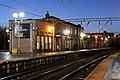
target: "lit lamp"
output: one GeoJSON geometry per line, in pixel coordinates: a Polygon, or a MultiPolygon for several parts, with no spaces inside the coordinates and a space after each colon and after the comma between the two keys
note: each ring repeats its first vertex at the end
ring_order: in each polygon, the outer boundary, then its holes
{"type": "Polygon", "coordinates": [[[86,34],[82,33],[79,35],[83,38],[85,35],[86,34]]]}
{"type": "Polygon", "coordinates": [[[108,38],[105,38],[105,43],[108,48],[108,42],[107,44],[108,38]]]}
{"type": "Polygon", "coordinates": [[[103,47],[103,39],[105,38],[101,37],[101,47],[103,47]]]}
{"type": "Polygon", "coordinates": [[[9,33],[9,29],[6,29],[7,35],[9,33]]]}
{"type": "MultiPolygon", "coordinates": [[[[15,23],[18,23],[18,25],[17,35],[18,39],[18,55],[20,53],[19,49],[20,51],[20,35],[21,37],[20,33],[20,29],[19,24],[21,22],[18,21],[17,20],[18,16],[19,18],[20,16],[21,20],[22,23],[22,18],[26,15],[22,12],[18,13],[13,13],[13,18],[15,18],[15,23]]],[[[13,46],[13,41],[12,44],[13,46]]]]}
{"type": "Polygon", "coordinates": [[[88,38],[90,38],[90,35],[88,35],[88,38]]]}
{"type": "Polygon", "coordinates": [[[105,41],[108,41],[108,38],[105,38],[105,41]]]}

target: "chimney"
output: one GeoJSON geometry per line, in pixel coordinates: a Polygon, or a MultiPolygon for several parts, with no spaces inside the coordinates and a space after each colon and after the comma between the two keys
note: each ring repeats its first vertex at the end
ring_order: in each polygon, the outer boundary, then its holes
{"type": "Polygon", "coordinates": [[[45,18],[49,18],[50,16],[49,11],[47,11],[45,16],[47,17],[45,18]]]}

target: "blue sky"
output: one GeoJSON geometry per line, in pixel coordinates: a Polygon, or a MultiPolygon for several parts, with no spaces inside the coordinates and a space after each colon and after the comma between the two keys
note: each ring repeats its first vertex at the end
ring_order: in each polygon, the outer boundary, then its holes
{"type": "MultiPolygon", "coordinates": [[[[120,15],[120,0],[0,0],[0,25],[8,26],[8,20],[9,20],[13,19],[12,15],[14,12],[18,12],[22,11],[25,12],[25,19],[30,18],[36,19],[40,18],[44,18],[47,10],[50,12],[50,15],[55,16],[62,19],[85,18],[91,18],[108,17],[119,17],[120,15]],[[28,14],[26,13],[32,13],[36,15],[34,15],[28,14]]],[[[105,30],[107,31],[118,32],[120,32],[120,21],[115,21],[117,22],[112,22],[112,25],[109,24],[109,23],[105,26],[104,26],[106,22],[101,22],[101,24],[99,27],[98,22],[92,22],[88,25],[86,27],[86,23],[83,23],[82,27],[83,26],[85,28],[85,32],[97,32],[98,28],[101,32],[105,30]]],[[[80,24],[80,22],[76,23],[74,24],[80,24]]]]}

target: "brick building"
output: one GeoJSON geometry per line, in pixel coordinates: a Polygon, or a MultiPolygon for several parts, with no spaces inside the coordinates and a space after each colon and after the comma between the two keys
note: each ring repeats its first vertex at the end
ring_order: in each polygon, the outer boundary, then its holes
{"type": "Polygon", "coordinates": [[[12,49],[17,49],[21,52],[32,52],[55,51],[69,50],[80,49],[81,47],[81,39],[80,34],[83,33],[84,33],[84,31],[83,27],[80,26],[82,25],[76,25],[65,21],[60,19],[53,16],[50,16],[48,12],[46,13],[46,17],[42,19],[29,19],[23,20],[21,23],[20,21],[16,22],[13,20],[9,20],[10,36],[10,51],[14,50],[12,49]]]}
{"type": "Polygon", "coordinates": [[[114,34],[109,32],[103,31],[105,32],[99,33],[86,33],[86,37],[85,35],[84,40],[85,48],[97,48],[108,47],[108,41],[109,39],[114,37],[114,34]]]}

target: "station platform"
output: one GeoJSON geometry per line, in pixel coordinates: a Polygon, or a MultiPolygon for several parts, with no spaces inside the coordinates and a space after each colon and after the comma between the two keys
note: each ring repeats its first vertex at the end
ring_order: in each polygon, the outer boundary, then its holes
{"type": "MultiPolygon", "coordinates": [[[[90,73],[84,80],[120,80],[120,51],[115,51],[117,52],[113,52],[111,56],[110,56],[104,60],[90,73]]],[[[34,57],[43,57],[55,55],[66,54],[75,52],[86,51],[90,51],[87,49],[82,49],[84,50],[73,51],[69,51],[53,52],[39,53],[35,54],[31,53],[32,54],[25,54],[15,55],[11,55],[9,52],[5,53],[1,53],[0,57],[1,55],[0,63],[5,62],[3,61],[8,61],[22,59],[28,59],[34,57]]]]}
{"type": "MultiPolygon", "coordinates": [[[[28,59],[36,57],[43,57],[57,55],[65,54],[72,53],[79,52],[93,50],[98,50],[96,49],[80,49],[82,50],[72,51],[66,51],[52,52],[48,52],[34,53],[22,53],[14,55],[9,53],[11,52],[0,52],[0,63],[7,61],[12,61],[17,60],[28,59]]],[[[103,49],[105,48],[100,48],[103,49]]]]}
{"type": "Polygon", "coordinates": [[[120,80],[120,51],[116,52],[115,52],[110,56],[104,60],[90,73],[85,79],[86,80],[120,80]]]}

